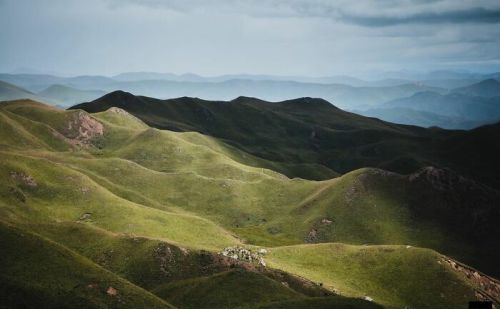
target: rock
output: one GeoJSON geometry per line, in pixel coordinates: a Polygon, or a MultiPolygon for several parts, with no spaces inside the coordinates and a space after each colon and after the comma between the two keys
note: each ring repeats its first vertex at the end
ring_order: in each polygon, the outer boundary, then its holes
{"type": "Polygon", "coordinates": [[[189,250],[185,248],[181,247],[179,247],[180,250],[184,256],[187,256],[189,254],[189,250]]]}
{"type": "Polygon", "coordinates": [[[370,296],[365,296],[363,299],[370,302],[373,302],[373,298],[369,297],[370,296]]]}
{"type": "Polygon", "coordinates": [[[321,220],[321,224],[330,225],[333,221],[334,220],[330,220],[325,218],[321,220]]]}
{"type": "Polygon", "coordinates": [[[73,146],[85,147],[91,145],[95,138],[103,136],[104,132],[104,128],[103,124],[98,121],[85,112],[79,111],[68,115],[68,119],[65,127],[62,132],[54,131],[52,133],[54,136],[63,140],[70,145],[73,146]]]}
{"type": "Polygon", "coordinates": [[[308,243],[314,243],[318,241],[318,232],[315,228],[311,229],[307,236],[306,235],[305,242],[308,243]]]}
{"type": "Polygon", "coordinates": [[[77,220],[82,221],[90,220],[91,217],[91,213],[88,212],[83,214],[79,217],[79,219],[77,220]]]}
{"type": "Polygon", "coordinates": [[[9,187],[8,189],[11,194],[18,200],[23,203],[26,203],[27,199],[23,192],[17,188],[13,187],[9,187]]]}
{"type": "Polygon", "coordinates": [[[500,299],[500,283],[496,280],[478,272],[478,271],[467,266],[468,265],[461,264],[449,259],[443,259],[443,262],[448,264],[456,271],[460,272],[466,276],[470,280],[475,284],[480,286],[480,290],[476,291],[476,296],[480,295],[481,299],[485,300],[500,299]]]}
{"type": "Polygon", "coordinates": [[[169,270],[169,266],[174,263],[175,263],[175,257],[170,247],[165,243],[161,243],[154,249],[155,257],[159,263],[159,268],[162,273],[167,276],[171,275],[170,274],[169,270]]]}
{"type": "Polygon", "coordinates": [[[118,291],[114,288],[110,286],[109,286],[106,292],[109,296],[116,296],[118,293],[118,291]]]}
{"type": "Polygon", "coordinates": [[[25,185],[31,187],[37,187],[38,185],[31,175],[29,175],[23,172],[19,172],[11,171],[10,173],[10,177],[15,180],[21,182],[25,185]]]}
{"type": "Polygon", "coordinates": [[[259,249],[258,253],[260,254],[264,254],[263,255],[268,253],[268,251],[266,249],[262,248],[260,249],[259,249]]]}
{"type": "Polygon", "coordinates": [[[266,265],[261,255],[264,253],[257,252],[253,252],[250,250],[237,246],[235,247],[230,247],[224,248],[222,252],[218,253],[221,255],[236,260],[249,263],[256,264],[260,265],[265,267],[266,265]]]}

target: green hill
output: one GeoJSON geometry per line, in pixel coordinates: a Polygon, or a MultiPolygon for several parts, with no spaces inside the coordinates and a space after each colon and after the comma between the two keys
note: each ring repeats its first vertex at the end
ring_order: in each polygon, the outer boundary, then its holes
{"type": "Polygon", "coordinates": [[[500,132],[482,135],[475,144],[475,152],[482,160],[470,160],[464,152],[462,141],[469,139],[471,132],[428,129],[394,124],[346,112],[321,99],[304,98],[274,103],[246,97],[240,97],[232,101],[209,101],[188,97],[166,100],[160,100],[117,91],[91,102],[72,107],[94,113],[104,111],[111,107],[119,107],[129,112],[153,127],[177,131],[193,131],[221,139],[226,143],[263,160],[249,161],[233,158],[245,164],[272,169],[291,177],[322,180],[363,167],[377,167],[404,174],[411,173],[425,166],[433,166],[450,168],[464,175],[478,180],[496,188],[500,188],[497,175],[500,171],[495,158],[500,155],[500,149],[496,141],[500,132]]]}
{"type": "Polygon", "coordinates": [[[0,275],[0,303],[2,307],[11,308],[84,308],[120,307],[141,308],[174,308],[164,301],[150,293],[134,285],[60,245],[38,235],[1,223],[0,228],[0,243],[2,250],[0,261],[2,268],[0,275]]]}
{"type": "MultiPolygon", "coordinates": [[[[7,225],[48,241],[108,272],[149,295],[154,294],[180,308],[230,306],[279,308],[288,304],[298,307],[318,306],[376,308],[376,304],[358,299],[369,295],[379,304],[398,307],[402,303],[417,307],[433,294],[423,287],[430,280],[435,284],[450,282],[469,298],[485,288],[478,285],[470,278],[457,276],[455,269],[443,268],[433,275],[397,265],[421,260],[438,262],[442,256],[430,250],[397,247],[397,258],[385,258],[385,245],[399,244],[430,248],[470,264],[489,274],[498,275],[495,239],[498,234],[498,198],[496,191],[447,170],[429,168],[408,176],[372,169],[355,170],[340,177],[324,181],[293,179],[258,165],[265,161],[212,137],[193,132],[176,132],[154,129],[125,111],[115,108],[91,115],[81,110],[64,111],[31,101],[14,101],[0,104],[0,216],[7,225]],[[389,279],[355,272],[350,276],[338,274],[344,265],[370,264],[362,254],[353,254],[343,259],[337,258],[321,249],[339,246],[328,242],[343,242],[355,252],[363,252],[366,243],[375,251],[367,253],[384,273],[397,268],[397,276],[414,283],[411,298],[406,289],[394,290],[394,295],[387,295],[383,288],[394,289],[389,279]],[[270,253],[264,257],[271,267],[261,268],[216,254],[228,246],[244,246],[254,251],[265,246],[270,253]],[[294,266],[298,259],[319,256],[324,258],[321,270],[294,266]],[[240,287],[227,291],[236,282],[242,282],[240,287]],[[263,301],[256,303],[251,295],[263,301]],[[291,255],[288,248],[296,248],[291,255]]],[[[19,288],[12,275],[4,281],[13,291],[34,289],[35,278],[26,276],[27,287],[19,288]]],[[[450,308],[465,301],[463,297],[437,301],[444,308],[450,308]]],[[[42,269],[44,263],[34,265],[31,260],[17,259],[19,267],[42,269]]],[[[67,308],[80,298],[61,298],[67,308]]],[[[34,250],[34,243],[21,244],[28,250],[34,250]]],[[[1,264],[10,270],[13,259],[1,264]]]]}
{"type": "Polygon", "coordinates": [[[426,249],[398,246],[351,246],[340,244],[322,244],[316,245],[282,247],[271,250],[268,260],[271,266],[280,268],[310,278],[346,295],[361,297],[369,297],[381,304],[402,308],[406,306],[418,308],[466,308],[467,300],[474,298],[470,285],[463,273],[450,271],[449,267],[438,254],[426,249]]]}

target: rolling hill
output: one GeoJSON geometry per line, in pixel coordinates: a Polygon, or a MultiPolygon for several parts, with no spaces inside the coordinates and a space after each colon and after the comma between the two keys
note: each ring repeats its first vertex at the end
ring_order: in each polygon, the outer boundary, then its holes
{"type": "MultiPolygon", "coordinates": [[[[113,106],[126,110],[149,125],[157,128],[178,131],[195,131],[218,138],[240,150],[265,160],[259,162],[239,161],[244,163],[272,169],[291,177],[300,177],[308,179],[325,179],[363,167],[377,167],[400,173],[411,173],[422,167],[430,165],[450,168],[496,188],[500,188],[500,183],[496,176],[499,172],[496,158],[500,153],[496,140],[500,132],[496,132],[497,125],[473,143],[480,160],[469,160],[468,153],[461,147],[469,147],[461,140],[468,140],[472,132],[429,129],[395,124],[346,112],[321,99],[304,98],[272,103],[253,98],[241,97],[231,101],[208,101],[195,98],[182,97],[177,99],[162,100],[134,95],[117,90],[94,101],[72,107],[90,112],[104,111],[113,106]]],[[[474,136],[487,131],[477,130],[474,136]]]]}
{"type": "Polygon", "coordinates": [[[20,99],[31,99],[46,102],[50,101],[43,98],[34,93],[22,88],[6,82],[0,81],[0,101],[4,101],[20,99]]]}
{"type": "Polygon", "coordinates": [[[500,97],[500,81],[496,79],[490,78],[492,79],[487,79],[471,85],[459,88],[452,90],[453,92],[458,93],[469,95],[487,97],[500,97]]]}
{"type": "MultiPolygon", "coordinates": [[[[362,115],[382,119],[393,123],[418,126],[429,128],[430,127],[437,127],[445,129],[453,129],[458,130],[462,129],[469,130],[489,123],[490,122],[498,122],[500,117],[493,120],[488,116],[486,117],[490,119],[476,120],[467,119],[466,116],[447,116],[445,115],[423,110],[418,110],[413,107],[388,107],[384,108],[378,108],[361,111],[352,111],[362,115]]],[[[402,101],[401,99],[397,101],[402,101]]]]}
{"type": "MultiPolygon", "coordinates": [[[[0,188],[1,241],[8,254],[2,256],[2,290],[13,296],[2,298],[3,304],[11,305],[22,299],[27,304],[69,306],[88,304],[131,307],[221,308],[337,308],[375,308],[384,307],[457,308],[473,298],[498,300],[497,281],[485,274],[498,276],[497,223],[500,219],[497,191],[447,169],[425,168],[407,176],[372,168],[354,170],[339,177],[322,181],[292,179],[259,165],[268,162],[211,136],[193,132],[176,132],[152,128],[135,116],[115,106],[92,114],[80,110],[62,110],[25,100],[0,103],[0,188]],[[244,247],[255,252],[265,247],[266,267],[217,254],[227,247],[244,247]],[[35,275],[45,271],[52,275],[39,282],[35,275]],[[482,273],[451,259],[447,255],[478,268],[482,273]]],[[[344,112],[324,101],[300,99],[271,105],[254,99],[240,98],[243,102],[216,103],[227,105],[235,119],[238,114],[229,105],[246,105],[243,115],[255,108],[264,125],[273,118],[263,117],[271,110],[280,124],[290,120],[290,127],[297,126],[297,137],[302,134],[299,124],[308,122],[303,113],[306,109],[336,130],[357,127],[403,135],[430,131],[412,127],[398,126],[344,112]],[[336,118],[329,115],[333,108],[336,118]]],[[[448,132],[446,148],[475,149],[474,143],[463,139],[464,132],[448,132]]],[[[477,143],[498,129],[492,126],[468,132],[466,136],[477,143]]],[[[203,110],[191,122],[174,124],[179,127],[195,124],[197,119],[218,119],[203,110]]],[[[186,103],[185,109],[197,111],[201,105],[186,103]]],[[[145,98],[126,95],[134,103],[145,98]]]]}
{"type": "Polygon", "coordinates": [[[105,92],[100,90],[82,90],[62,85],[56,85],[51,86],[37,94],[41,96],[49,98],[54,102],[61,106],[69,106],[98,98],[105,94],[105,92]]]}
{"type": "Polygon", "coordinates": [[[466,95],[455,93],[444,95],[432,92],[422,92],[407,98],[397,99],[386,103],[383,107],[391,108],[398,107],[433,113],[449,117],[479,121],[490,121],[500,119],[500,97],[491,97],[487,98],[483,97],[466,95]]]}

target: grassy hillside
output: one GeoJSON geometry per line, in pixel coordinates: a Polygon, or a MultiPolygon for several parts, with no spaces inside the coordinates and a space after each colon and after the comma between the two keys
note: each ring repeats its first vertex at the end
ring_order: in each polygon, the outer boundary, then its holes
{"type": "Polygon", "coordinates": [[[351,299],[344,297],[326,297],[324,298],[305,299],[279,302],[275,302],[265,305],[258,307],[260,309],[305,309],[309,308],[324,309],[334,308],[351,309],[369,309],[384,308],[381,306],[364,300],[358,299],[351,299]]]}
{"type": "Polygon", "coordinates": [[[460,173],[484,182],[493,187],[500,188],[500,184],[496,176],[500,171],[495,159],[491,159],[489,155],[498,156],[499,152],[495,138],[499,131],[494,135],[482,135],[480,143],[475,143],[476,152],[486,159],[470,161],[459,146],[461,141],[468,138],[469,132],[428,129],[393,124],[343,111],[320,99],[305,98],[273,103],[251,98],[241,97],[229,102],[219,101],[209,101],[186,97],[168,100],[160,100],[117,91],[91,102],[74,106],[93,113],[107,110],[111,107],[118,107],[128,111],[153,127],[177,131],[195,131],[218,138],[226,143],[263,160],[244,160],[232,157],[245,164],[272,169],[288,176],[319,180],[326,179],[363,167],[377,167],[400,173],[411,173],[422,167],[430,165],[452,168],[460,173]],[[454,148],[444,147],[443,144],[454,142],[454,148]]]}
{"type": "Polygon", "coordinates": [[[302,295],[286,287],[282,284],[257,273],[240,270],[225,272],[208,277],[197,278],[177,282],[157,288],[154,292],[161,297],[168,299],[174,304],[182,305],[186,308],[251,308],[260,304],[283,300],[298,299],[304,298],[302,295]]]}
{"type": "Polygon", "coordinates": [[[268,259],[271,266],[281,268],[319,282],[345,295],[361,297],[367,296],[382,304],[395,306],[401,308],[408,306],[412,308],[466,308],[467,301],[474,298],[469,282],[461,274],[452,272],[444,262],[440,262],[440,256],[431,250],[401,246],[351,246],[340,244],[320,244],[315,245],[283,247],[272,249],[268,259]]]}
{"type": "Polygon", "coordinates": [[[22,308],[87,308],[118,307],[141,308],[174,308],[161,299],[121,278],[62,246],[38,235],[1,223],[0,228],[0,243],[2,250],[0,261],[2,266],[0,274],[0,303],[2,307],[22,308]]]}
{"type": "MultiPolygon", "coordinates": [[[[398,269],[400,264],[439,256],[430,250],[410,251],[396,259],[377,258],[377,249],[385,253],[383,245],[399,244],[431,248],[471,264],[490,274],[499,272],[495,262],[500,254],[493,249],[499,215],[495,191],[445,170],[425,169],[416,174],[405,176],[374,169],[361,169],[327,181],[292,179],[271,170],[244,164],[245,160],[261,160],[212,137],[192,132],[171,132],[151,128],[137,118],[117,108],[91,115],[79,110],[63,111],[30,101],[19,101],[0,104],[0,216],[9,225],[51,241],[141,288],[154,293],[180,308],[202,306],[280,307],[289,303],[297,307],[349,304],[358,308],[371,308],[370,303],[350,298],[325,297],[321,287],[309,281],[321,282],[332,292],[336,290],[345,297],[373,297],[377,303],[398,307],[403,299],[409,304],[421,304],[429,295],[427,290],[415,291],[410,299],[405,290],[392,297],[381,292],[388,282],[379,282],[375,276],[331,276],[329,269],[333,271],[347,263],[365,263],[362,254],[326,261],[321,273],[294,266],[295,258],[278,255],[290,248],[298,248],[297,259],[324,254],[319,248],[335,245],[313,243],[342,242],[351,244],[354,251],[363,249],[363,244],[371,244],[381,269],[398,269]],[[216,254],[225,247],[243,245],[253,250],[265,246],[272,252],[264,258],[274,267],[304,277],[304,281],[285,273],[235,262],[216,254]],[[233,282],[241,282],[241,289],[207,289],[212,286],[234,286],[233,282]],[[481,196],[482,200],[468,199],[466,195],[481,196]],[[192,295],[204,295],[195,301],[192,295]],[[265,301],[255,302],[256,297],[265,301]]],[[[440,271],[433,278],[404,267],[399,274],[415,283],[414,290],[427,281],[444,282],[455,272],[440,271]]],[[[467,297],[473,297],[476,286],[465,279],[457,282],[467,297]]],[[[450,307],[464,299],[446,299],[438,303],[450,307]]],[[[20,260],[19,265],[28,265],[29,261],[20,260]]]]}

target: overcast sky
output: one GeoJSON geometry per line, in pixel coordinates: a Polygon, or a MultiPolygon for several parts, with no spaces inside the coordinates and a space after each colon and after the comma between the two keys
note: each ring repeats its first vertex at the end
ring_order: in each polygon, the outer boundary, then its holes
{"type": "Polygon", "coordinates": [[[0,71],[8,72],[27,69],[71,75],[82,74],[100,74],[109,75],[129,71],[148,71],[182,73],[190,72],[205,75],[241,73],[320,76],[357,73],[371,71],[457,69],[480,71],[500,71],[500,1],[496,0],[306,0],[64,0],[0,0],[0,71]]]}

